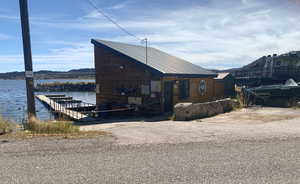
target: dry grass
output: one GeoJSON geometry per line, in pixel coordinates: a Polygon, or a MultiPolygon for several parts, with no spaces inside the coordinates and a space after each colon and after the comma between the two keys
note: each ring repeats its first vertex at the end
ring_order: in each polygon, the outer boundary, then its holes
{"type": "Polygon", "coordinates": [[[56,138],[69,139],[92,138],[100,136],[111,135],[104,131],[80,131],[79,127],[72,124],[72,122],[60,121],[55,121],[51,122],[51,121],[46,122],[40,121],[36,119],[31,119],[28,124],[24,124],[25,131],[18,130],[20,131],[15,131],[18,125],[10,121],[3,119],[0,115],[0,139],[23,139],[40,138],[44,137],[45,138],[51,138],[58,139],[56,138]]]}
{"type": "Polygon", "coordinates": [[[109,134],[103,131],[80,131],[79,127],[74,125],[73,124],[72,122],[62,121],[52,121],[46,122],[40,121],[36,119],[32,119],[26,124],[25,125],[25,131],[16,133],[15,136],[17,138],[22,138],[43,137],[51,137],[72,138],[87,138],[105,135],[109,134]]]}
{"type": "Polygon", "coordinates": [[[233,107],[235,111],[236,110],[241,109],[245,107],[245,104],[243,102],[243,98],[241,94],[237,94],[237,96],[231,100],[235,101],[234,102],[234,103],[233,107]]]}
{"type": "Polygon", "coordinates": [[[10,121],[6,120],[1,116],[0,117],[0,135],[8,134],[9,133],[13,132],[13,131],[16,126],[16,124],[10,121]]]}
{"type": "Polygon", "coordinates": [[[110,135],[109,133],[102,131],[80,131],[76,133],[58,134],[46,134],[38,133],[40,134],[34,133],[33,133],[30,131],[21,131],[11,134],[7,134],[0,137],[0,138],[5,139],[15,139],[20,140],[36,138],[59,139],[82,139],[95,138],[101,136],[106,136],[110,135]]]}
{"type": "Polygon", "coordinates": [[[167,118],[169,119],[167,120],[175,121],[176,117],[175,118],[175,114],[173,114],[167,118]]]}
{"type": "Polygon", "coordinates": [[[36,119],[32,119],[26,124],[25,125],[25,130],[27,130],[34,134],[68,134],[77,133],[79,132],[79,128],[76,126],[75,126],[70,122],[63,121],[53,122],[45,122],[39,121],[36,119]]]}

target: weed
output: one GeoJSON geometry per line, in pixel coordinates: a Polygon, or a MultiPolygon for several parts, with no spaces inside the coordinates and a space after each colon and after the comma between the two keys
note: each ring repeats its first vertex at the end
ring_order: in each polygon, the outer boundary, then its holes
{"type": "Polygon", "coordinates": [[[79,127],[75,126],[72,122],[61,121],[49,122],[45,122],[39,121],[35,119],[31,119],[26,125],[25,123],[25,129],[30,131],[31,133],[36,134],[67,134],[78,133],[79,131],[79,127]]]}
{"type": "Polygon", "coordinates": [[[2,117],[0,115],[0,135],[1,135],[13,132],[13,131],[16,126],[16,124],[11,121],[6,120],[2,117]]]}

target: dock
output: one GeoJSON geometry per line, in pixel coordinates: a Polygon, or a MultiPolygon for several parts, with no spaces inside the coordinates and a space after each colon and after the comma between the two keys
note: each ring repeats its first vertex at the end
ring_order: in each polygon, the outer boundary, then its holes
{"type": "Polygon", "coordinates": [[[73,97],[71,97],[64,95],[58,95],[54,94],[52,95],[36,95],[35,97],[49,109],[52,113],[60,118],[76,121],[89,122],[105,118],[105,117],[115,115],[125,115],[129,113],[133,112],[137,109],[133,106],[127,106],[121,107],[117,106],[112,108],[106,109],[108,108],[102,109],[97,109],[95,104],[92,104],[84,102],[80,100],[73,99],[73,97]]]}
{"type": "Polygon", "coordinates": [[[94,119],[87,115],[89,113],[84,111],[86,110],[87,108],[90,113],[91,109],[95,108],[95,105],[91,104],[85,103],[79,100],[74,100],[73,97],[69,97],[64,95],[36,95],[36,98],[45,105],[52,111],[60,116],[66,117],[71,120],[78,121],[92,121],[90,120],[94,119]]]}

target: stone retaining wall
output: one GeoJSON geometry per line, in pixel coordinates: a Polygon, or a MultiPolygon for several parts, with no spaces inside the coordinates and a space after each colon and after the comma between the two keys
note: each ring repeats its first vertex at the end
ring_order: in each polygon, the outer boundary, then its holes
{"type": "Polygon", "coordinates": [[[214,102],[200,103],[182,103],[176,104],[174,108],[175,118],[176,121],[185,121],[203,118],[208,117],[227,112],[231,111],[233,108],[233,103],[231,99],[222,99],[224,100],[212,101],[214,102]]]}

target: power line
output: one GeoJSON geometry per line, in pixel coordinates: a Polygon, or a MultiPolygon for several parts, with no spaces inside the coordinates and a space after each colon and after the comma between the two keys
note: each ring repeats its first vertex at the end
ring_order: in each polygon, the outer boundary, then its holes
{"type": "Polygon", "coordinates": [[[130,36],[131,36],[140,41],[142,44],[145,43],[146,52],[145,55],[146,64],[148,64],[148,38],[146,38],[142,39],[132,33],[131,33],[124,28],[114,20],[103,12],[100,8],[97,7],[95,3],[91,0],[87,0],[87,1],[94,9],[108,20],[118,27],[119,29],[130,36]]]}
{"type": "Polygon", "coordinates": [[[135,35],[131,33],[124,28],[114,20],[107,15],[100,9],[97,7],[95,3],[91,0],[87,0],[87,1],[94,9],[108,20],[118,27],[121,30],[125,33],[137,39],[142,42],[146,41],[144,40],[146,39],[142,39],[135,35]]]}

